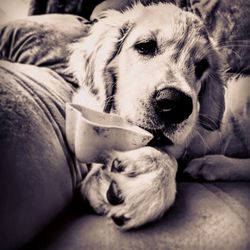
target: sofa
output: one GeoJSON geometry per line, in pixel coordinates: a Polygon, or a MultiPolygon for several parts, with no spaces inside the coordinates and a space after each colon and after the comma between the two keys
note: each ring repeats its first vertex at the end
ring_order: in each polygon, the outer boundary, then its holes
{"type": "MultiPolygon", "coordinates": [[[[86,35],[88,22],[84,17],[95,17],[96,13],[106,8],[123,8],[115,1],[104,1],[92,12],[91,7],[87,14],[81,10],[69,12],[46,7],[39,12],[33,5],[33,14],[41,14],[4,24],[0,28],[0,157],[0,249],[49,249],[53,250],[104,249],[178,249],[189,250],[202,249],[226,249],[237,250],[250,249],[250,182],[199,182],[180,177],[177,184],[177,196],[174,204],[161,219],[137,229],[123,232],[116,228],[111,220],[95,214],[84,199],[80,197],[77,187],[80,181],[84,178],[75,163],[73,154],[68,148],[65,132],[65,103],[70,101],[78,86],[74,78],[66,68],[70,52],[68,48],[69,44],[86,35]]],[[[249,46],[240,46],[239,40],[244,38],[244,42],[250,38],[249,25],[246,18],[239,23],[239,18],[250,13],[250,5],[243,6],[240,16],[237,7],[244,2],[239,1],[228,9],[229,0],[222,0],[219,4],[214,0],[212,5],[197,5],[197,1],[187,7],[182,0],[180,6],[196,13],[204,20],[211,35],[219,41],[238,41],[222,49],[225,66],[229,68],[228,73],[249,73],[249,46]],[[229,20],[227,25],[221,26],[221,18],[229,20]]],[[[83,7],[85,1],[80,1],[83,7]]]]}

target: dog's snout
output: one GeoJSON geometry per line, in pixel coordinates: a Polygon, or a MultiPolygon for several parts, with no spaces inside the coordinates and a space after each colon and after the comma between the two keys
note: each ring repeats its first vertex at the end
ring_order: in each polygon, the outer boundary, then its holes
{"type": "Polygon", "coordinates": [[[174,88],[164,88],[156,93],[155,97],[157,113],[164,121],[165,122],[171,124],[177,124],[182,122],[188,118],[191,114],[193,109],[192,98],[186,94],[181,91],[174,88]]]}

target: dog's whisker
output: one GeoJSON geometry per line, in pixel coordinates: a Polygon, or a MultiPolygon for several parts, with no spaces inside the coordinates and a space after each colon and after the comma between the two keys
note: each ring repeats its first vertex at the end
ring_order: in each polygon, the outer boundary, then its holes
{"type": "Polygon", "coordinates": [[[205,154],[210,150],[210,146],[209,145],[205,139],[198,130],[196,134],[197,134],[197,135],[201,140],[204,146],[205,150],[204,154],[205,154]]]}
{"type": "MultiPolygon", "coordinates": [[[[240,59],[244,56],[242,55],[240,55],[239,52],[237,52],[233,49],[230,50],[233,52],[236,57],[238,57],[238,59],[240,59]]],[[[250,47],[250,46],[249,45],[249,47],[250,47]]],[[[225,48],[225,47],[224,46],[224,48],[225,48]]]]}
{"type": "Polygon", "coordinates": [[[250,44],[250,39],[246,39],[248,40],[240,40],[224,41],[215,41],[216,45],[222,46],[225,45],[241,45],[241,44],[243,45],[248,44],[246,45],[250,44]]]}
{"type": "Polygon", "coordinates": [[[101,106],[103,106],[107,105],[111,103],[112,105],[113,100],[115,96],[116,95],[112,95],[106,98],[106,99],[102,101],[101,106]]]}

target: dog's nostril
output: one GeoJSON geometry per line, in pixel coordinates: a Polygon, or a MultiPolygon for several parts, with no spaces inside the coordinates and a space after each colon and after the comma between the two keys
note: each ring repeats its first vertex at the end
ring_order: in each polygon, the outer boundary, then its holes
{"type": "Polygon", "coordinates": [[[158,91],[155,98],[157,111],[162,119],[166,122],[172,124],[177,124],[182,122],[188,118],[191,114],[193,109],[192,98],[184,93],[174,88],[165,88],[165,89],[158,91]]]}

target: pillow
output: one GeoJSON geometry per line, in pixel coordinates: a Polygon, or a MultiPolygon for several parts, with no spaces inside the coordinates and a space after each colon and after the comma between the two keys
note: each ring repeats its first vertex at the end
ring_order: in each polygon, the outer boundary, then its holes
{"type": "Polygon", "coordinates": [[[103,1],[104,0],[88,0],[90,1],[82,0],[51,0],[47,1],[41,0],[31,0],[30,7],[30,12],[29,10],[30,15],[44,14],[47,13],[67,13],[74,14],[82,16],[86,18],[89,18],[91,13],[96,5],[103,1]]]}
{"type": "Polygon", "coordinates": [[[0,26],[0,59],[4,59],[10,61],[25,64],[30,64],[42,67],[47,67],[55,71],[67,81],[75,84],[71,74],[65,70],[68,67],[67,62],[69,54],[68,44],[85,35],[88,29],[88,26],[84,18],[72,15],[49,14],[51,15],[47,15],[33,16],[12,22],[10,22],[0,26]]]}

